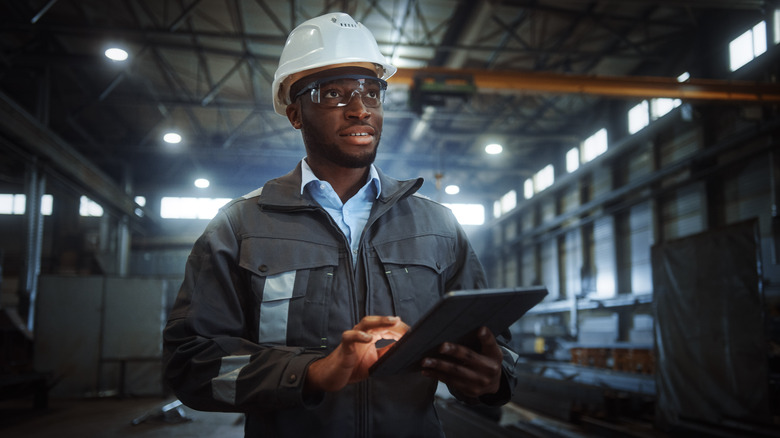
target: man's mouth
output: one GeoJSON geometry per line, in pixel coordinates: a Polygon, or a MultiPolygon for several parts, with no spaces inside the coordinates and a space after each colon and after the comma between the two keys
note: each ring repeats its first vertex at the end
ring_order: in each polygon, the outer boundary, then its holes
{"type": "Polygon", "coordinates": [[[344,137],[373,137],[375,132],[374,128],[368,125],[360,125],[358,126],[354,126],[341,130],[340,135],[344,137]]]}

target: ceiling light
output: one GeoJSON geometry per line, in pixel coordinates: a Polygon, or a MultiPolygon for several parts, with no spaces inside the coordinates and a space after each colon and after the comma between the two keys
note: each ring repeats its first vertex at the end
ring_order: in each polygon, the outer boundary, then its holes
{"type": "Polygon", "coordinates": [[[445,187],[445,193],[452,195],[458,194],[460,190],[459,186],[455,185],[449,185],[445,187]]]}
{"type": "Polygon", "coordinates": [[[164,133],[163,140],[166,142],[172,144],[177,144],[181,142],[182,138],[180,134],[173,132],[169,132],[165,134],[164,133]]]}
{"type": "Polygon", "coordinates": [[[199,178],[194,181],[194,185],[198,188],[205,188],[209,187],[210,183],[211,182],[207,179],[203,178],[199,178]]]}
{"type": "Polygon", "coordinates": [[[488,154],[492,155],[496,155],[502,153],[503,149],[503,147],[499,144],[497,144],[493,143],[495,144],[490,144],[485,147],[485,152],[488,154]]]}
{"type": "Polygon", "coordinates": [[[677,77],[677,81],[681,83],[684,82],[688,81],[690,78],[690,73],[688,72],[684,72],[677,77]]]}
{"type": "Polygon", "coordinates": [[[105,56],[110,59],[114,61],[126,61],[129,55],[125,50],[118,48],[110,48],[105,51],[105,56]]]}

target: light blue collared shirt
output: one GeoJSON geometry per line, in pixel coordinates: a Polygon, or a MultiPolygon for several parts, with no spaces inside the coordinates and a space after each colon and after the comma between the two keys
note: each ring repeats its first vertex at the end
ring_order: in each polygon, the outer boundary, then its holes
{"type": "Polygon", "coordinates": [[[366,183],[354,196],[343,203],[329,182],[319,180],[313,173],[305,158],[301,163],[302,172],[301,195],[306,189],[317,203],[325,209],[348,239],[352,255],[353,267],[356,263],[360,238],[368,220],[374,200],[378,199],[381,189],[381,185],[377,171],[373,163],[370,167],[368,179],[366,183]]]}

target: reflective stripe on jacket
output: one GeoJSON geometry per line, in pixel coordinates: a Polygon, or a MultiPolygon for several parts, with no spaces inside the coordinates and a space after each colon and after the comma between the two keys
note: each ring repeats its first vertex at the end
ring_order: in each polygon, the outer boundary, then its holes
{"type": "MultiPolygon", "coordinates": [[[[396,181],[380,173],[382,192],[372,210],[356,255],[351,253],[346,238],[324,210],[300,190],[300,164],[290,174],[268,182],[262,189],[227,204],[207,227],[188,257],[184,280],[164,333],[164,379],[183,403],[198,410],[246,412],[246,436],[368,437],[443,436],[433,405],[436,382],[416,374],[369,379],[336,392],[303,399],[302,389],[308,364],[332,351],[339,344],[342,332],[352,328],[364,315],[398,315],[410,326],[446,291],[486,287],[485,275],[463,231],[448,208],[416,194],[423,180],[396,181]],[[359,257],[354,269],[351,257],[359,257]]],[[[506,352],[500,404],[509,400],[514,381],[512,355],[506,352]]]]}

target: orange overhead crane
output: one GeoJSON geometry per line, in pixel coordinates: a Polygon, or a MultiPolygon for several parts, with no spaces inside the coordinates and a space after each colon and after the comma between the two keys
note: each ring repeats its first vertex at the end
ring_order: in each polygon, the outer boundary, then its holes
{"type": "Polygon", "coordinates": [[[674,78],[639,76],[593,76],[535,72],[501,71],[466,69],[426,68],[419,69],[399,68],[397,73],[387,81],[390,83],[411,86],[427,82],[452,81],[454,86],[474,87],[478,90],[494,90],[500,92],[578,94],[587,94],[616,97],[657,98],[675,98],[689,100],[708,100],[771,103],[780,102],[780,85],[773,83],[764,83],[748,81],[699,79],[691,79],[681,82],[674,78]]]}

